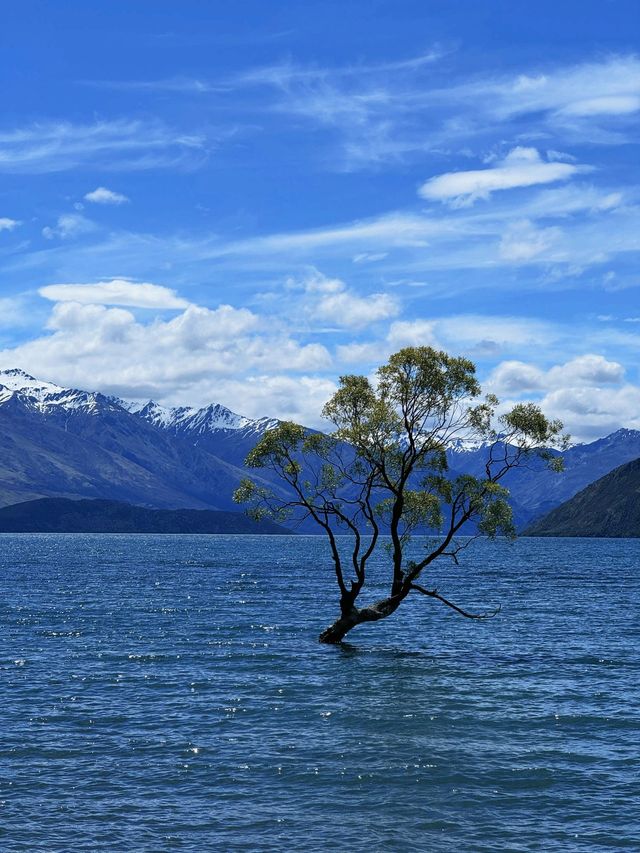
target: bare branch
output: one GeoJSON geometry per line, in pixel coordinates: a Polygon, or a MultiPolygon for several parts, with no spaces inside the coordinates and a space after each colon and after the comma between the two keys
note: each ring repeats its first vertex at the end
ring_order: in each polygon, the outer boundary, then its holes
{"type": "Polygon", "coordinates": [[[477,613],[473,613],[466,611],[452,602],[440,595],[436,589],[429,590],[420,585],[412,583],[409,589],[414,589],[424,595],[430,597],[437,599],[466,618],[475,619],[486,619],[493,618],[502,610],[500,605],[491,612],[477,613]]]}

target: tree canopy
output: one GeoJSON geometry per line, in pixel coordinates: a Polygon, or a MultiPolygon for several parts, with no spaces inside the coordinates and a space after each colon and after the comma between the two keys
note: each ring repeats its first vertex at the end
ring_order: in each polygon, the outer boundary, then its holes
{"type": "Polygon", "coordinates": [[[337,643],[356,625],[389,617],[412,592],[436,599],[468,618],[484,618],[492,614],[468,612],[420,582],[434,560],[447,556],[457,562],[459,553],[477,536],[515,536],[507,489],[500,483],[509,471],[537,455],[558,470],[562,460],[551,450],[567,445],[560,421],[548,420],[537,405],[521,402],[505,413],[497,414],[499,402],[492,394],[482,397],[473,361],[427,347],[407,347],[392,355],[377,371],[376,382],[355,374],[341,377],[339,388],[323,409],[323,416],[335,427],[330,434],[315,432],[291,422],[283,422],[265,434],[246,458],[247,467],[270,470],[289,487],[287,497],[256,485],[251,479],[244,480],[234,497],[256,518],[271,517],[279,521],[311,519],[328,537],[340,599],[340,617],[320,635],[321,642],[337,643]],[[483,477],[449,474],[446,449],[459,439],[478,443],[487,449],[483,477]],[[386,546],[389,556],[389,594],[379,601],[359,606],[358,599],[366,588],[368,561],[379,547],[386,546]],[[408,560],[406,546],[415,531],[436,533],[420,559],[408,560]],[[473,536],[459,537],[473,520],[475,524],[473,536]],[[344,547],[343,534],[350,536],[347,558],[344,547]]]}

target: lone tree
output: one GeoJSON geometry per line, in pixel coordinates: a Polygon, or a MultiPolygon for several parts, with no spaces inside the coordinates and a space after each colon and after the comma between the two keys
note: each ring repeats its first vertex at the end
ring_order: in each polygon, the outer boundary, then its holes
{"type": "Polygon", "coordinates": [[[266,433],[245,460],[248,467],[273,471],[288,487],[289,498],[262,488],[247,478],[236,492],[233,500],[247,504],[250,515],[259,518],[313,520],[328,537],[340,598],[340,617],[318,637],[322,643],[338,643],[356,626],[390,617],[411,593],[436,599],[467,618],[486,618],[496,614],[468,612],[420,582],[433,562],[442,556],[454,559],[476,536],[515,536],[507,489],[499,483],[507,473],[535,456],[543,458],[551,468],[561,469],[561,459],[549,449],[567,445],[560,421],[549,421],[534,403],[517,404],[506,414],[496,417],[497,399],[490,394],[483,399],[472,361],[426,347],[408,347],[397,352],[378,371],[375,386],[365,376],[342,376],[339,389],[325,406],[322,415],[336,426],[330,435],[314,432],[289,421],[266,433]],[[486,449],[486,463],[482,477],[448,475],[446,450],[459,438],[479,441],[486,449]],[[366,587],[368,561],[380,546],[386,547],[389,555],[389,594],[381,600],[359,606],[359,600],[366,587]],[[415,529],[438,532],[419,560],[408,560],[405,547],[415,529]],[[469,521],[475,521],[472,537],[455,538],[469,521]]]}

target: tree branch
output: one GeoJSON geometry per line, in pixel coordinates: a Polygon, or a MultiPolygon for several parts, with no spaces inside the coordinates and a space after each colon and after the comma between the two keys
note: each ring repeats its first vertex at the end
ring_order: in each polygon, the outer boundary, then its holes
{"type": "Polygon", "coordinates": [[[436,589],[429,590],[420,585],[412,583],[409,589],[414,589],[424,595],[430,597],[437,599],[466,618],[475,619],[486,619],[495,617],[499,613],[501,609],[500,605],[494,610],[490,612],[480,613],[471,613],[461,608],[452,602],[448,600],[439,594],[436,589]]]}

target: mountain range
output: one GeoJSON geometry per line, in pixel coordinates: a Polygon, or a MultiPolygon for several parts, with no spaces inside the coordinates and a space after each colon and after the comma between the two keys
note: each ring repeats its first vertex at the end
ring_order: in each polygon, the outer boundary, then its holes
{"type": "MultiPolygon", "coordinates": [[[[251,420],[215,403],[201,408],[166,408],[153,401],[135,403],[95,392],[66,388],[34,378],[20,369],[0,370],[0,507],[43,497],[108,499],[156,509],[181,509],[237,510],[231,495],[246,473],[242,461],[261,436],[279,422],[269,417],[251,420]]],[[[522,527],[563,503],[589,484],[623,464],[640,457],[640,431],[623,429],[597,441],[573,446],[564,453],[565,471],[557,475],[538,463],[510,472],[504,484],[510,488],[517,525],[522,527]]],[[[482,475],[486,451],[483,447],[461,441],[451,448],[449,458],[450,472],[482,475]]],[[[284,495],[283,486],[264,472],[251,471],[251,476],[284,495]]]]}
{"type": "Polygon", "coordinates": [[[37,380],[18,369],[0,371],[0,506],[44,497],[101,498],[158,508],[236,509],[231,496],[246,472],[242,470],[242,459],[263,433],[277,422],[266,418],[255,421],[240,417],[221,406],[209,406],[202,409],[164,409],[151,402],[142,407],[104,394],[66,388],[37,380]]]}

